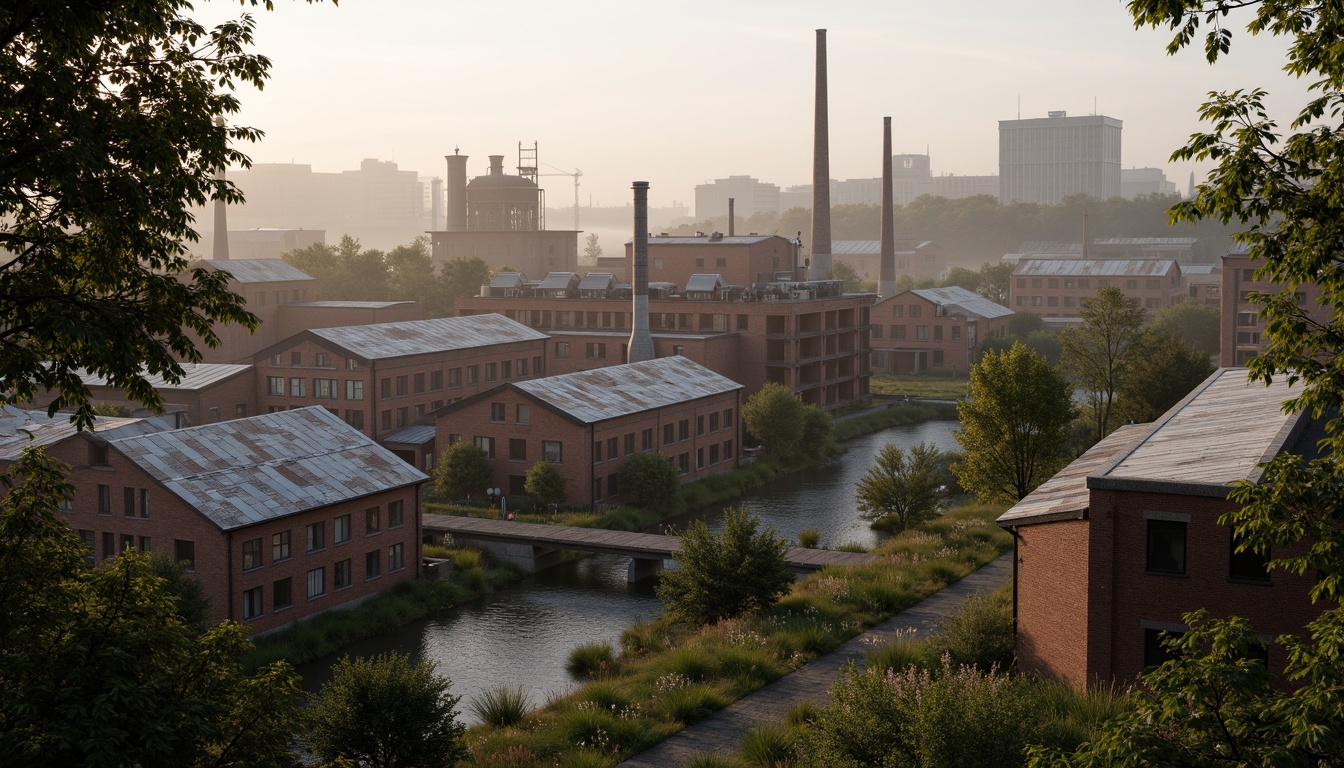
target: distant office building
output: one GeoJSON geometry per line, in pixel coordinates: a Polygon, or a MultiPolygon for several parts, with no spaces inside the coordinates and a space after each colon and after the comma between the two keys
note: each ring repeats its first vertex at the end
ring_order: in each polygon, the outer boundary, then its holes
{"type": "Polygon", "coordinates": [[[1143,195],[1159,194],[1164,195],[1176,195],[1176,187],[1174,182],[1168,181],[1163,170],[1156,168],[1133,168],[1121,170],[1121,196],[1127,199],[1131,199],[1143,195]]]}
{"type": "Polygon", "coordinates": [[[228,235],[230,258],[238,260],[279,259],[286,253],[318,244],[326,244],[325,230],[265,228],[247,230],[229,230],[228,235]]]}
{"type": "Polygon", "coordinates": [[[749,176],[741,175],[715,180],[711,183],[697,185],[695,189],[695,217],[698,222],[728,214],[728,199],[733,197],[736,216],[745,219],[759,212],[776,212],[780,210],[780,189],[777,185],[764,182],[749,176]]]}
{"type": "Polygon", "coordinates": [[[1047,118],[999,121],[1000,200],[1005,203],[1020,202],[1055,205],[1067,196],[1081,194],[1104,200],[1121,196],[1121,142],[1122,120],[1099,115],[1069,117],[1063,111],[1051,112],[1047,118]]]}
{"type": "MultiPolygon", "coordinates": [[[[922,196],[961,199],[984,195],[997,197],[999,193],[999,176],[944,175],[928,177],[901,177],[898,173],[893,180],[893,200],[895,205],[905,206],[922,196]]],[[[880,205],[881,178],[860,179],[832,180],[830,185],[832,205],[880,205]]],[[[781,213],[794,207],[811,208],[811,184],[786,187],[779,195],[779,209],[781,213]]],[[[898,163],[901,158],[910,156],[896,155],[893,160],[898,163]]]]}

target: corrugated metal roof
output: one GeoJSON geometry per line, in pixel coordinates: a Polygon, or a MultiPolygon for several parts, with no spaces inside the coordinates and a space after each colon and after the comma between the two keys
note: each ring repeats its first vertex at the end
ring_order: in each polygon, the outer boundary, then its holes
{"type": "Polygon", "coordinates": [[[314,280],[312,277],[280,259],[241,259],[239,260],[215,261],[203,262],[211,269],[228,271],[238,283],[251,283],[314,280]]]}
{"type": "Polygon", "coordinates": [[[923,289],[914,289],[909,291],[936,304],[945,305],[952,310],[986,319],[991,319],[1014,314],[1011,310],[971,291],[959,286],[948,286],[939,288],[923,289]]]}
{"type": "MultiPolygon", "coordinates": [[[[28,411],[10,406],[2,406],[0,410],[0,460],[16,461],[25,448],[53,445],[76,435],[80,431],[70,422],[71,414],[61,413],[49,417],[45,411],[28,411]]],[[[167,420],[96,416],[92,433],[108,438],[163,430],[167,428],[167,420]]]]}
{"type": "MultiPolygon", "coordinates": [[[[162,376],[148,374],[142,371],[141,375],[156,390],[162,389],[187,391],[204,389],[231,378],[243,372],[251,370],[252,365],[232,364],[189,364],[185,363],[181,365],[184,373],[182,380],[177,383],[170,383],[162,376]]],[[[106,379],[81,370],[78,374],[83,384],[89,387],[97,387],[109,386],[106,379]]]]}
{"type": "Polygon", "coordinates": [[[1272,386],[1249,380],[1245,368],[1225,368],[1214,373],[1184,401],[1166,413],[1147,436],[1108,468],[1093,475],[1089,487],[1128,487],[1135,484],[1156,483],[1171,485],[1211,487],[1225,491],[1228,484],[1241,480],[1254,480],[1260,476],[1259,464],[1281,451],[1290,440],[1289,431],[1300,417],[1283,413],[1282,402],[1294,394],[1283,378],[1277,378],[1272,386]]]}
{"type": "Polygon", "coordinates": [[[727,286],[727,284],[721,274],[692,274],[686,284],[685,291],[689,292],[693,291],[700,292],[712,292],[727,286]]]}
{"type": "Polygon", "coordinates": [[[1198,238],[1188,237],[1167,238],[1161,237],[1140,237],[1136,238],[1115,237],[1111,238],[1093,238],[1091,242],[1096,245],[1128,245],[1151,246],[1189,246],[1198,242],[1198,238]]]}
{"type": "Polygon", "coordinates": [[[1020,244],[1016,253],[1023,255],[1046,254],[1062,255],[1067,254],[1083,254],[1083,243],[1048,241],[1026,241],[1020,244]]]}
{"type": "Polygon", "coordinates": [[[308,407],[143,436],[111,440],[112,446],[224,531],[426,481],[426,476],[320,406],[308,407]]]}
{"type": "Polygon", "coordinates": [[[1175,266],[1175,261],[1168,259],[1025,259],[1020,261],[1014,271],[1014,276],[1064,276],[1087,277],[1157,277],[1167,275],[1175,266]]]}
{"type": "Polygon", "coordinates": [[[588,272],[581,280],[579,286],[579,290],[609,290],[615,282],[613,273],[588,272]]]}
{"type": "Polygon", "coordinates": [[[1186,264],[1182,266],[1182,272],[1183,276],[1212,275],[1221,271],[1220,265],[1214,264],[1186,264]]]}
{"type": "Polygon", "coordinates": [[[606,367],[587,371],[517,382],[513,386],[536,397],[584,423],[593,423],[741,389],[741,385],[680,355],[643,362],[606,367]]]}
{"type": "Polygon", "coordinates": [[[402,305],[408,305],[415,304],[415,301],[405,300],[407,301],[315,301],[286,303],[287,307],[336,308],[369,309],[376,309],[387,308],[402,305]]]}
{"type": "MultiPolygon", "coordinates": [[[[880,240],[832,240],[831,255],[875,255],[880,254],[880,240]]],[[[933,241],[920,241],[912,246],[912,241],[896,241],[895,254],[914,254],[918,249],[931,245],[933,241]]]]}
{"type": "MultiPolygon", "coordinates": [[[[648,245],[746,245],[758,243],[780,235],[764,235],[730,236],[725,235],[719,238],[712,239],[708,236],[698,237],[676,236],[656,236],[648,238],[648,245]]],[[[629,240],[625,245],[630,245],[629,240]]]]}
{"type": "Polygon", "coordinates": [[[1056,520],[1081,518],[1090,505],[1090,493],[1086,482],[1087,476],[1111,463],[1120,454],[1129,450],[1153,428],[1151,424],[1122,426],[1086,452],[1025,497],[996,520],[1002,526],[1048,522],[1056,520]]]}
{"type": "Polygon", "coordinates": [[[575,277],[575,273],[569,272],[551,272],[538,284],[537,288],[541,290],[554,289],[567,289],[575,277]]]}
{"type": "Polygon", "coordinates": [[[533,340],[546,340],[548,335],[498,314],[479,315],[318,329],[312,328],[309,332],[364,359],[373,360],[533,340]]]}
{"type": "Polygon", "coordinates": [[[517,288],[527,281],[525,274],[513,271],[502,271],[495,274],[492,279],[490,285],[491,288],[517,288]]]}
{"type": "Polygon", "coordinates": [[[430,425],[412,424],[397,430],[383,437],[381,442],[411,445],[424,445],[434,441],[436,437],[436,426],[430,425]]]}

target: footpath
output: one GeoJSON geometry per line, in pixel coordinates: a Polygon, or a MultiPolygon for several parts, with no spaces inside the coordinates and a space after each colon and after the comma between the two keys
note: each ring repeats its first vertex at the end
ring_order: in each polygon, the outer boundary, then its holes
{"type": "Polygon", "coordinates": [[[828,702],[830,689],[851,662],[861,666],[869,650],[890,643],[902,636],[917,641],[933,634],[936,622],[954,611],[971,595],[992,592],[1010,580],[1012,575],[1012,556],[1009,552],[972,574],[847,642],[792,673],[735,702],[709,718],[683,730],[619,765],[631,768],[665,768],[688,765],[696,756],[708,753],[737,751],[741,735],[755,726],[781,722],[788,711],[801,701],[811,700],[822,706],[828,702]]]}

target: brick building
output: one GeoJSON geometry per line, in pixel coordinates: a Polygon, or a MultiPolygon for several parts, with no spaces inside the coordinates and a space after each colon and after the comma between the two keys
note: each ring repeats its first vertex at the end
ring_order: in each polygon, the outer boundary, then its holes
{"type": "Polygon", "coordinates": [[[1160,310],[1184,300],[1187,295],[1182,283],[1181,268],[1175,261],[1166,259],[1033,259],[1019,260],[1010,281],[1010,308],[1016,312],[1031,312],[1046,318],[1078,318],[1083,300],[1094,298],[1100,288],[1117,287],[1129,298],[1136,300],[1146,311],[1149,321],[1160,310]]]}
{"type": "MultiPolygon", "coordinates": [[[[1251,301],[1250,294],[1254,292],[1279,293],[1283,287],[1269,281],[1255,278],[1257,267],[1253,265],[1244,245],[1224,256],[1221,275],[1220,348],[1220,365],[1244,365],[1266,347],[1266,341],[1263,337],[1264,322],[1260,317],[1261,304],[1251,301]]],[[[1301,296],[1300,306],[1306,309],[1309,317],[1319,322],[1326,322],[1329,318],[1329,309],[1319,304],[1320,288],[1313,284],[1303,284],[1297,289],[1301,296]]]]}
{"type": "MultiPolygon", "coordinates": [[[[670,288],[650,282],[650,324],[658,354],[678,348],[712,370],[744,385],[748,397],[770,380],[792,388],[804,401],[829,409],[854,403],[868,397],[870,372],[869,311],[875,298],[870,294],[843,294],[840,281],[757,283],[750,288],[715,291],[698,298],[668,292],[670,288]],[[708,337],[730,335],[737,340],[735,351],[727,339],[708,337]]],[[[516,295],[460,299],[456,305],[460,315],[498,312],[525,325],[554,336],[548,360],[560,370],[590,369],[623,363],[631,324],[631,302],[618,286],[604,298],[542,297],[521,289],[516,295]]]]}
{"type": "Polygon", "coordinates": [[[958,285],[939,288],[906,290],[877,303],[871,310],[871,341],[873,352],[873,369],[892,373],[916,373],[929,370],[948,371],[957,376],[969,376],[969,368],[978,358],[981,345],[985,338],[1006,335],[1012,311],[958,285]]]}
{"type": "Polygon", "coordinates": [[[1190,264],[1182,266],[1182,283],[1186,290],[1186,300],[1196,302],[1204,306],[1221,312],[1221,295],[1222,269],[1220,265],[1214,264],[1190,264]]]}
{"type": "MultiPolygon", "coordinates": [[[[941,246],[931,241],[907,240],[895,240],[895,272],[897,279],[905,277],[916,282],[940,278],[946,267],[946,260],[941,246]]],[[[880,276],[880,240],[836,240],[831,243],[834,260],[845,263],[854,268],[860,277],[869,280],[878,280],[880,276]]]]}
{"type": "Polygon", "coordinates": [[[437,442],[444,447],[458,440],[472,440],[489,455],[494,474],[493,484],[511,495],[523,494],[526,473],[539,460],[554,463],[566,480],[567,502],[574,504],[620,501],[619,471],[626,458],[640,452],[660,451],[679,466],[684,482],[737,467],[741,444],[743,386],[681,356],[499,385],[436,411],[437,442]]]}
{"type": "MultiPolygon", "coordinates": [[[[1153,424],[1125,426],[1113,433],[1001,516],[998,524],[1014,532],[1016,637],[1019,669],[1078,684],[1132,681],[1146,666],[1166,660],[1159,639],[1163,632],[1183,632],[1182,614],[1203,607],[1216,617],[1244,616],[1267,638],[1298,631],[1319,611],[1307,598],[1316,576],[1266,570],[1266,555],[1233,552],[1232,530],[1217,520],[1236,507],[1227,497],[1232,483],[1260,478],[1260,464],[1282,451],[1310,455],[1322,433],[1320,424],[1303,415],[1283,415],[1281,405],[1291,392],[1281,380],[1271,387],[1248,381],[1245,369],[1220,369],[1153,424]]],[[[1267,649],[1270,671],[1282,672],[1286,650],[1274,644],[1267,649]]]]}
{"type": "MultiPolygon", "coordinates": [[[[776,235],[725,236],[721,232],[693,236],[649,236],[649,282],[669,282],[680,288],[686,287],[693,274],[719,274],[729,285],[744,286],[773,281],[782,274],[784,280],[795,280],[798,246],[786,238],[776,235]]],[[[626,242],[625,247],[626,266],[625,275],[633,274],[633,243],[626,242]]]]}
{"type": "MultiPolygon", "coordinates": [[[[270,412],[315,405],[321,405],[360,431],[380,442],[393,432],[422,421],[431,410],[499,383],[544,375],[546,335],[498,314],[306,330],[256,354],[255,365],[259,409],[270,412]]],[[[428,446],[412,458],[418,466],[426,466],[424,456],[433,456],[433,446],[428,446]]]]}
{"type": "Polygon", "coordinates": [[[104,560],[128,549],[163,553],[188,564],[210,600],[210,621],[243,620],[259,631],[268,631],[332,608],[352,604],[418,574],[421,513],[418,488],[429,479],[321,408],[307,408],[170,431],[161,431],[150,421],[127,419],[101,420],[95,432],[76,433],[70,424],[23,416],[8,408],[0,422],[0,461],[10,463],[27,444],[46,444],[48,453],[72,466],[68,478],[75,490],[60,512],[89,548],[89,560],[104,560]]]}
{"type": "Polygon", "coordinates": [[[215,330],[221,344],[213,350],[200,343],[196,345],[206,363],[249,363],[256,352],[282,339],[279,320],[281,308],[284,304],[317,299],[316,279],[280,259],[240,259],[225,261],[196,261],[190,267],[229,272],[228,290],[243,297],[246,309],[258,317],[261,323],[253,334],[238,324],[216,325],[215,330]]]}
{"type": "Polygon", "coordinates": [[[419,304],[413,301],[307,301],[283,304],[278,311],[276,340],[286,339],[304,330],[318,328],[414,321],[422,319],[422,313],[419,304]]]}
{"type": "MultiPolygon", "coordinates": [[[[178,414],[175,424],[183,427],[254,415],[256,411],[256,387],[251,365],[202,363],[198,364],[183,364],[184,374],[180,382],[170,383],[161,376],[149,375],[144,378],[163,397],[165,414],[178,414]]],[[[97,404],[110,404],[130,409],[133,416],[142,417],[153,415],[137,402],[129,400],[123,390],[111,386],[101,377],[85,373],[80,377],[90,393],[90,402],[97,404]]],[[[55,398],[55,393],[48,392],[34,399],[33,406],[45,409],[55,398]]]]}

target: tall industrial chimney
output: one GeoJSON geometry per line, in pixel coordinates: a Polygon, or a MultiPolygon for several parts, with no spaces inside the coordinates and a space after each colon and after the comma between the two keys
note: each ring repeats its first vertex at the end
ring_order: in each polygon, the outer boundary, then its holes
{"type": "Polygon", "coordinates": [[[896,294],[893,198],[893,172],[891,138],[891,117],[884,117],[881,208],[880,225],[880,270],[879,293],[882,298],[888,298],[896,294]]]}
{"type": "Polygon", "coordinates": [[[645,181],[634,181],[632,187],[634,194],[634,271],[632,333],[629,340],[627,362],[632,363],[654,360],[656,356],[649,325],[648,286],[648,205],[647,198],[649,183],[645,181]]]}
{"type": "Polygon", "coordinates": [[[809,278],[828,281],[832,276],[830,190],[828,123],[828,109],[825,29],[816,29],[816,54],[815,109],[811,267],[809,278]]]}
{"type": "Polygon", "coordinates": [[[445,156],[447,163],[447,176],[445,188],[446,231],[466,231],[468,227],[466,192],[466,167],[468,156],[459,155],[456,147],[454,154],[445,156]]]}
{"type": "MultiPolygon", "coordinates": [[[[230,259],[226,207],[226,201],[221,197],[217,197],[214,202],[214,228],[212,260],[221,261],[230,259]]],[[[222,165],[216,170],[215,179],[221,181],[225,178],[225,170],[222,165]]],[[[226,125],[224,118],[221,114],[215,118],[215,126],[222,128],[226,125]]]]}
{"type": "Polygon", "coordinates": [[[728,236],[733,237],[735,234],[735,199],[730,197],[728,200],[728,236]]]}

